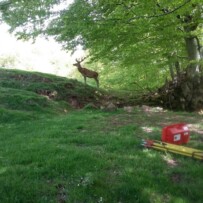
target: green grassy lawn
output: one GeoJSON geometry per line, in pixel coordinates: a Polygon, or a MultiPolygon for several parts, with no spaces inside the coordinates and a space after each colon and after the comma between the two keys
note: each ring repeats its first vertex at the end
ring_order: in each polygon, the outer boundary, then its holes
{"type": "Polygon", "coordinates": [[[190,124],[191,132],[191,139],[187,146],[203,149],[202,141],[203,137],[203,117],[197,114],[168,112],[156,113],[157,112],[146,113],[137,109],[131,113],[127,113],[121,110],[114,112],[105,112],[97,110],[85,110],[69,111],[63,115],[42,115],[37,118],[17,120],[20,115],[13,113],[12,117],[18,117],[11,122],[1,119],[0,131],[0,202],[5,203],[16,203],[31,202],[35,203],[52,202],[89,203],[103,202],[110,203],[134,203],[138,202],[143,203],[165,203],[169,202],[176,203],[200,203],[203,199],[203,166],[201,161],[179,155],[166,153],[160,151],[144,149],[140,146],[141,138],[160,139],[162,126],[178,122],[186,122],[190,124]]]}
{"type": "Polygon", "coordinates": [[[101,105],[103,100],[110,99],[101,90],[86,86],[76,81],[45,74],[0,69],[0,203],[80,203],[201,203],[203,199],[203,166],[201,161],[175,154],[166,153],[152,149],[146,149],[141,146],[141,138],[146,138],[160,140],[162,128],[167,125],[182,122],[188,123],[191,131],[191,139],[187,145],[194,148],[203,149],[203,116],[193,113],[167,112],[146,112],[137,106],[132,113],[128,113],[121,109],[111,112],[107,112],[93,108],[101,105]],[[78,111],[73,107],[84,107],[78,111]],[[70,106],[73,100],[74,105],[70,106]]]}

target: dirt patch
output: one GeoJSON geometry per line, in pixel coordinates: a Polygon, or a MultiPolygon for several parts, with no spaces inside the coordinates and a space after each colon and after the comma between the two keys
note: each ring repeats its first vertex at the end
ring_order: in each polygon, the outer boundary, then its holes
{"type": "Polygon", "coordinates": [[[76,87],[71,83],[65,83],[64,86],[65,88],[70,89],[74,89],[76,87]]]}
{"type": "Polygon", "coordinates": [[[66,187],[62,184],[58,184],[57,186],[56,184],[57,194],[57,202],[60,203],[66,203],[67,201],[67,196],[65,188],[66,187]]]}
{"type": "Polygon", "coordinates": [[[10,77],[13,78],[16,80],[25,81],[40,82],[45,83],[49,83],[53,82],[51,79],[40,76],[36,74],[25,75],[21,74],[17,74],[10,77]]]}
{"type": "Polygon", "coordinates": [[[57,91],[53,90],[52,92],[52,90],[40,89],[36,91],[36,93],[42,96],[44,96],[50,99],[55,99],[56,98],[58,94],[57,91]]]}
{"type": "Polygon", "coordinates": [[[83,106],[77,97],[78,96],[72,96],[71,99],[70,97],[68,101],[69,103],[73,108],[78,109],[82,108],[83,106]]]}
{"type": "Polygon", "coordinates": [[[182,180],[182,175],[178,173],[174,173],[171,175],[171,179],[173,183],[180,183],[182,180]]]}

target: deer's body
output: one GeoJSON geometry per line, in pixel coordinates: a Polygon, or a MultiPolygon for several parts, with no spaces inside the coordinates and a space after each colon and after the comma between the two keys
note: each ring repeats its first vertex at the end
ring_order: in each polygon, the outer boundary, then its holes
{"type": "Polygon", "coordinates": [[[99,82],[98,78],[99,74],[95,71],[90,70],[86,68],[83,68],[80,63],[83,61],[80,61],[76,60],[77,63],[73,64],[73,65],[77,67],[79,72],[83,75],[85,83],[86,85],[86,77],[95,79],[96,83],[97,83],[97,87],[99,87],[99,82]]]}

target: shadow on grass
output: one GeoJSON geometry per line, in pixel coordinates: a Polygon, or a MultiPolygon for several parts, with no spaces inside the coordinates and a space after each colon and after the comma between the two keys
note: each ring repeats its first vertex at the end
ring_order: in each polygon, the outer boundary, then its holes
{"type": "MultiPolygon", "coordinates": [[[[202,192],[203,179],[202,174],[202,162],[178,155],[169,154],[153,150],[144,149],[140,146],[141,138],[145,138],[160,139],[160,135],[163,125],[190,120],[191,125],[195,125],[198,132],[192,131],[197,137],[202,135],[197,133],[202,130],[202,117],[190,115],[190,114],[183,115],[169,112],[160,114],[148,114],[141,112],[135,112],[130,114],[121,112],[81,111],[71,112],[65,116],[61,116],[45,119],[7,125],[1,128],[0,157],[1,166],[0,169],[0,179],[1,183],[0,190],[0,202],[86,202],[91,203],[96,202],[119,203],[154,203],[183,202],[187,203],[194,202],[200,203],[203,199],[202,192]]],[[[202,148],[202,143],[192,137],[193,144],[198,143],[198,148],[202,148]]]]}

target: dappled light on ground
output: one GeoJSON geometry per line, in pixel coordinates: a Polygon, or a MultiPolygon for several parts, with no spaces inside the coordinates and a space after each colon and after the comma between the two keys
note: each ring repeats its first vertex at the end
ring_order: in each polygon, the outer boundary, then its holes
{"type": "MultiPolygon", "coordinates": [[[[193,124],[189,123],[188,126],[190,131],[192,132],[199,133],[197,134],[203,135],[203,125],[202,123],[202,127],[199,122],[199,124],[197,123],[198,124],[193,124]]],[[[203,123],[203,119],[202,122],[203,123]]]]}
{"type": "Polygon", "coordinates": [[[178,166],[178,164],[177,160],[174,159],[171,154],[168,153],[162,156],[164,161],[166,162],[169,167],[174,167],[178,166]]]}
{"type": "Polygon", "coordinates": [[[145,157],[151,158],[155,158],[153,159],[157,158],[157,153],[155,152],[151,149],[143,149],[143,153],[147,156],[145,157]]]}
{"type": "Polygon", "coordinates": [[[4,174],[7,170],[7,167],[1,167],[0,170],[0,175],[4,174]]]}
{"type": "Polygon", "coordinates": [[[143,194],[148,196],[149,198],[149,202],[152,203],[167,203],[171,201],[171,195],[166,193],[164,194],[162,194],[158,192],[155,191],[157,190],[147,187],[143,189],[143,194]]]}
{"type": "Polygon", "coordinates": [[[141,127],[143,131],[149,133],[153,132],[153,128],[151,127],[141,127]]]}
{"type": "Polygon", "coordinates": [[[203,115],[203,109],[202,109],[198,111],[199,116],[200,115],[203,115]]]}
{"type": "MultiPolygon", "coordinates": [[[[50,202],[54,200],[70,202],[82,202],[86,199],[90,202],[135,202],[139,203],[146,202],[152,203],[189,202],[198,202],[202,195],[198,193],[202,185],[202,181],[199,177],[202,172],[200,162],[192,159],[192,158],[157,150],[144,148],[141,144],[142,137],[149,137],[153,139],[160,140],[162,126],[161,124],[166,121],[165,117],[170,117],[172,121],[176,114],[172,112],[167,112],[166,116],[153,113],[149,117],[141,111],[137,111],[129,113],[120,110],[113,112],[105,112],[98,110],[78,110],[76,111],[71,111],[67,114],[63,115],[15,123],[12,125],[6,124],[1,126],[1,136],[3,133],[0,144],[3,150],[5,145],[7,149],[2,151],[1,160],[3,165],[0,169],[0,176],[2,185],[6,185],[7,190],[10,191],[11,199],[17,197],[23,202],[31,196],[35,202],[43,202],[44,198],[50,202]],[[33,181],[35,185],[32,188],[33,181]],[[37,194],[43,194],[43,197],[37,194]]],[[[191,145],[197,144],[201,149],[202,145],[195,138],[191,145]]],[[[194,115],[193,122],[194,124],[200,119],[194,115]]],[[[4,200],[9,197],[5,195],[0,197],[0,199],[4,200]]],[[[0,192],[4,193],[4,188],[0,186],[0,192]]],[[[196,126],[200,130],[203,126],[200,124],[196,126]]],[[[178,117],[181,118],[185,119],[185,114],[178,117]]],[[[196,132],[196,136],[200,135],[196,132]]]]}
{"type": "Polygon", "coordinates": [[[138,106],[129,108],[116,108],[111,111],[106,111],[89,104],[93,101],[99,106],[102,99],[110,99],[101,93],[95,94],[95,89],[76,82],[48,75],[44,76],[37,74],[31,76],[21,72],[16,72],[15,76],[9,70],[1,74],[1,92],[0,101],[1,105],[0,114],[0,159],[1,163],[0,174],[1,185],[0,190],[0,202],[25,202],[29,200],[33,202],[121,202],[151,203],[188,202],[199,202],[202,198],[200,193],[202,186],[202,166],[200,162],[189,157],[153,149],[147,149],[142,146],[142,139],[160,140],[163,126],[177,123],[188,123],[191,131],[191,138],[188,144],[190,147],[202,149],[202,136],[203,124],[201,115],[193,113],[163,111],[148,108],[147,111],[138,106]],[[69,101],[76,102],[81,108],[74,109],[67,105],[69,101]],[[8,75],[12,76],[8,81],[8,75]]]}

